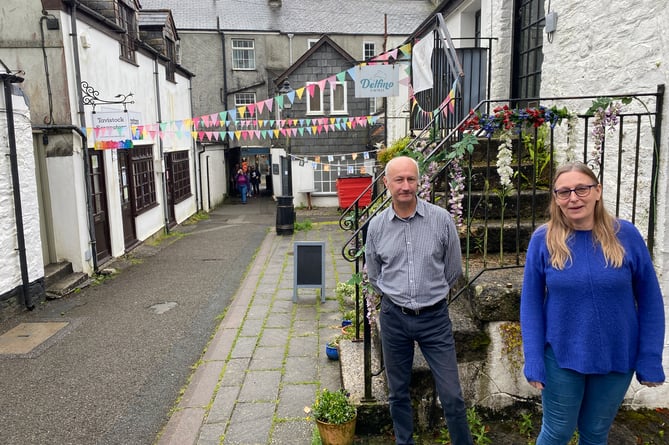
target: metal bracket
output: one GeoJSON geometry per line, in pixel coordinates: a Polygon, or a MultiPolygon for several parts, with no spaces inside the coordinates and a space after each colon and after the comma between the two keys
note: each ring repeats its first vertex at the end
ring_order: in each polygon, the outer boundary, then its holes
{"type": "Polygon", "coordinates": [[[107,100],[99,98],[99,91],[98,91],[86,81],[82,81],[81,86],[83,94],[82,99],[84,105],[91,105],[93,108],[93,112],[95,112],[95,107],[100,104],[116,104],[123,105],[125,111],[127,112],[127,104],[135,104],[134,100],[128,100],[135,95],[133,93],[123,94],[118,94],[114,97],[118,100],[107,100]]]}

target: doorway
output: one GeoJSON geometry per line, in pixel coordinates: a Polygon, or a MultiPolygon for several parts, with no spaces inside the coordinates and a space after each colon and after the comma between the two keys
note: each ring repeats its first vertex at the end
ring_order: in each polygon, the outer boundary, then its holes
{"type": "Polygon", "coordinates": [[[124,238],[124,245],[126,250],[137,243],[132,202],[133,202],[132,195],[133,191],[132,184],[132,175],[128,150],[117,150],[118,171],[120,191],[121,210],[124,238]]]}

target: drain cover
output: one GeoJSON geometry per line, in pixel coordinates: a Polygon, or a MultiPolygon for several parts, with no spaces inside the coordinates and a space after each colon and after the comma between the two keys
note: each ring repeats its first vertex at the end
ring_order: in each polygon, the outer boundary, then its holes
{"type": "Polygon", "coordinates": [[[58,332],[62,329],[69,325],[69,322],[35,322],[31,323],[22,323],[10,330],[0,336],[0,354],[10,355],[23,354],[27,354],[58,332]]]}

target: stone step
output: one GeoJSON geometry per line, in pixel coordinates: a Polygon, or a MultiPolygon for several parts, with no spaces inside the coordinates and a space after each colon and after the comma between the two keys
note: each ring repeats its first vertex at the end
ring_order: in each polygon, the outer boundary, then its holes
{"type": "Polygon", "coordinates": [[[65,277],[73,273],[73,269],[70,262],[60,262],[58,263],[53,263],[46,265],[44,269],[45,273],[45,285],[47,288],[65,277]]]}
{"type": "Polygon", "coordinates": [[[78,289],[86,287],[90,284],[90,280],[87,274],[81,273],[72,273],[65,276],[54,282],[46,287],[46,299],[58,299],[68,295],[78,289]]]}

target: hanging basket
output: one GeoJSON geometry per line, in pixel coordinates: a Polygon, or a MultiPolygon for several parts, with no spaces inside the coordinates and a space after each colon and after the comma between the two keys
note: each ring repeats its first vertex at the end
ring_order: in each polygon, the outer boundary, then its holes
{"type": "Polygon", "coordinates": [[[333,424],[324,422],[317,420],[316,421],[321,440],[323,445],[352,445],[354,440],[356,423],[357,416],[351,420],[342,424],[333,424]]]}

